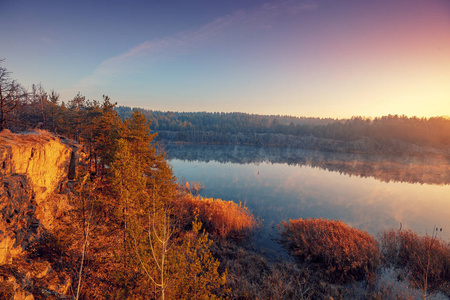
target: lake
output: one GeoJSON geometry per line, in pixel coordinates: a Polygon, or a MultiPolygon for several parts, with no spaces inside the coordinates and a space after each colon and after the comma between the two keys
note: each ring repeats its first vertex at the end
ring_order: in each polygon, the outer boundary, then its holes
{"type": "Polygon", "coordinates": [[[349,225],[366,231],[376,236],[382,230],[393,228],[411,229],[420,234],[429,234],[436,227],[442,230],[438,236],[450,242],[450,164],[448,158],[438,157],[429,158],[419,157],[390,157],[379,155],[363,155],[331,153],[289,148],[262,148],[242,146],[172,145],[168,145],[165,150],[175,175],[179,181],[200,182],[205,186],[201,196],[245,203],[252,213],[263,221],[264,226],[256,242],[257,246],[268,251],[278,251],[279,247],[272,241],[276,234],[276,226],[283,221],[300,218],[315,218],[338,219],[349,225]]]}

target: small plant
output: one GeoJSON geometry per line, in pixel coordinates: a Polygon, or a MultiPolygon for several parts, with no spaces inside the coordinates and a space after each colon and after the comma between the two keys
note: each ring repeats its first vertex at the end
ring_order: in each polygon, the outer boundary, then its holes
{"type": "Polygon", "coordinates": [[[198,194],[204,189],[204,185],[202,183],[196,182],[190,182],[192,183],[186,182],[185,185],[184,190],[188,193],[192,194],[194,196],[200,195],[198,194]]]}
{"type": "Polygon", "coordinates": [[[309,264],[324,275],[330,282],[345,283],[360,280],[374,281],[379,267],[380,255],[377,242],[372,236],[367,233],[348,226],[340,221],[320,219],[298,219],[287,222],[283,222],[279,229],[281,237],[280,242],[299,262],[305,262],[309,264]]]}

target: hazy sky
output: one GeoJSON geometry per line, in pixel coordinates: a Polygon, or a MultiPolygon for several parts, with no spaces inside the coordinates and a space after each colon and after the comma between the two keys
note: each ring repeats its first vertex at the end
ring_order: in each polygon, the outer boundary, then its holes
{"type": "Polygon", "coordinates": [[[159,110],[190,111],[236,111],[252,113],[326,117],[377,116],[392,114],[428,116],[450,115],[450,0],[276,0],[270,1],[242,0],[168,0],[148,1],[82,0],[72,1],[0,0],[0,58],[7,59],[3,64],[19,82],[28,88],[33,83],[42,83],[47,92],[54,88],[65,102],[80,92],[88,98],[101,100],[104,93],[121,105],[159,110]]]}

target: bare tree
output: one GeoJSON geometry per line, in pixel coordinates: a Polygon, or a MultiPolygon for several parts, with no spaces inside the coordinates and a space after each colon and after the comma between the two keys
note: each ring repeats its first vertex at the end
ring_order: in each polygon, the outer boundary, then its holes
{"type": "MultiPolygon", "coordinates": [[[[20,103],[21,99],[26,98],[27,94],[26,90],[18,83],[10,77],[10,72],[8,72],[6,68],[0,66],[0,132],[7,128],[12,120],[11,114],[15,111],[20,103]]],[[[0,63],[1,63],[5,60],[1,58],[0,63]]]]}
{"type": "Polygon", "coordinates": [[[134,246],[139,261],[145,273],[155,287],[160,291],[162,300],[165,300],[166,291],[171,282],[167,275],[168,270],[168,252],[172,249],[171,238],[174,233],[174,229],[170,218],[168,208],[164,207],[161,211],[161,220],[156,221],[157,217],[157,210],[155,206],[155,201],[153,201],[153,212],[148,212],[148,221],[151,226],[148,230],[148,245],[150,246],[151,254],[151,264],[144,262],[145,258],[142,258],[137,242],[137,238],[133,236],[134,246]],[[156,267],[156,273],[152,274],[151,266],[156,267]]]}
{"type": "Polygon", "coordinates": [[[46,127],[47,123],[47,121],[45,111],[45,107],[48,103],[49,102],[48,95],[45,91],[41,83],[37,84],[39,85],[33,84],[31,89],[32,99],[32,105],[37,107],[40,122],[42,122],[43,127],[46,127]]]}

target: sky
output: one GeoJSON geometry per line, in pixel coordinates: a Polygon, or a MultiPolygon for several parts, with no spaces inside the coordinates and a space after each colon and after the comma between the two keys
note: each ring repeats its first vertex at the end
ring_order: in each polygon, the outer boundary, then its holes
{"type": "Polygon", "coordinates": [[[92,100],[101,100],[105,94],[119,105],[166,111],[238,112],[316,117],[347,118],[354,116],[376,117],[391,114],[424,117],[450,115],[450,0],[216,0],[140,0],[119,1],[115,0],[79,1],[53,0],[0,0],[0,57],[6,60],[1,64],[11,72],[11,76],[27,88],[40,82],[47,91],[56,90],[63,102],[73,99],[78,92],[92,100]]]}

